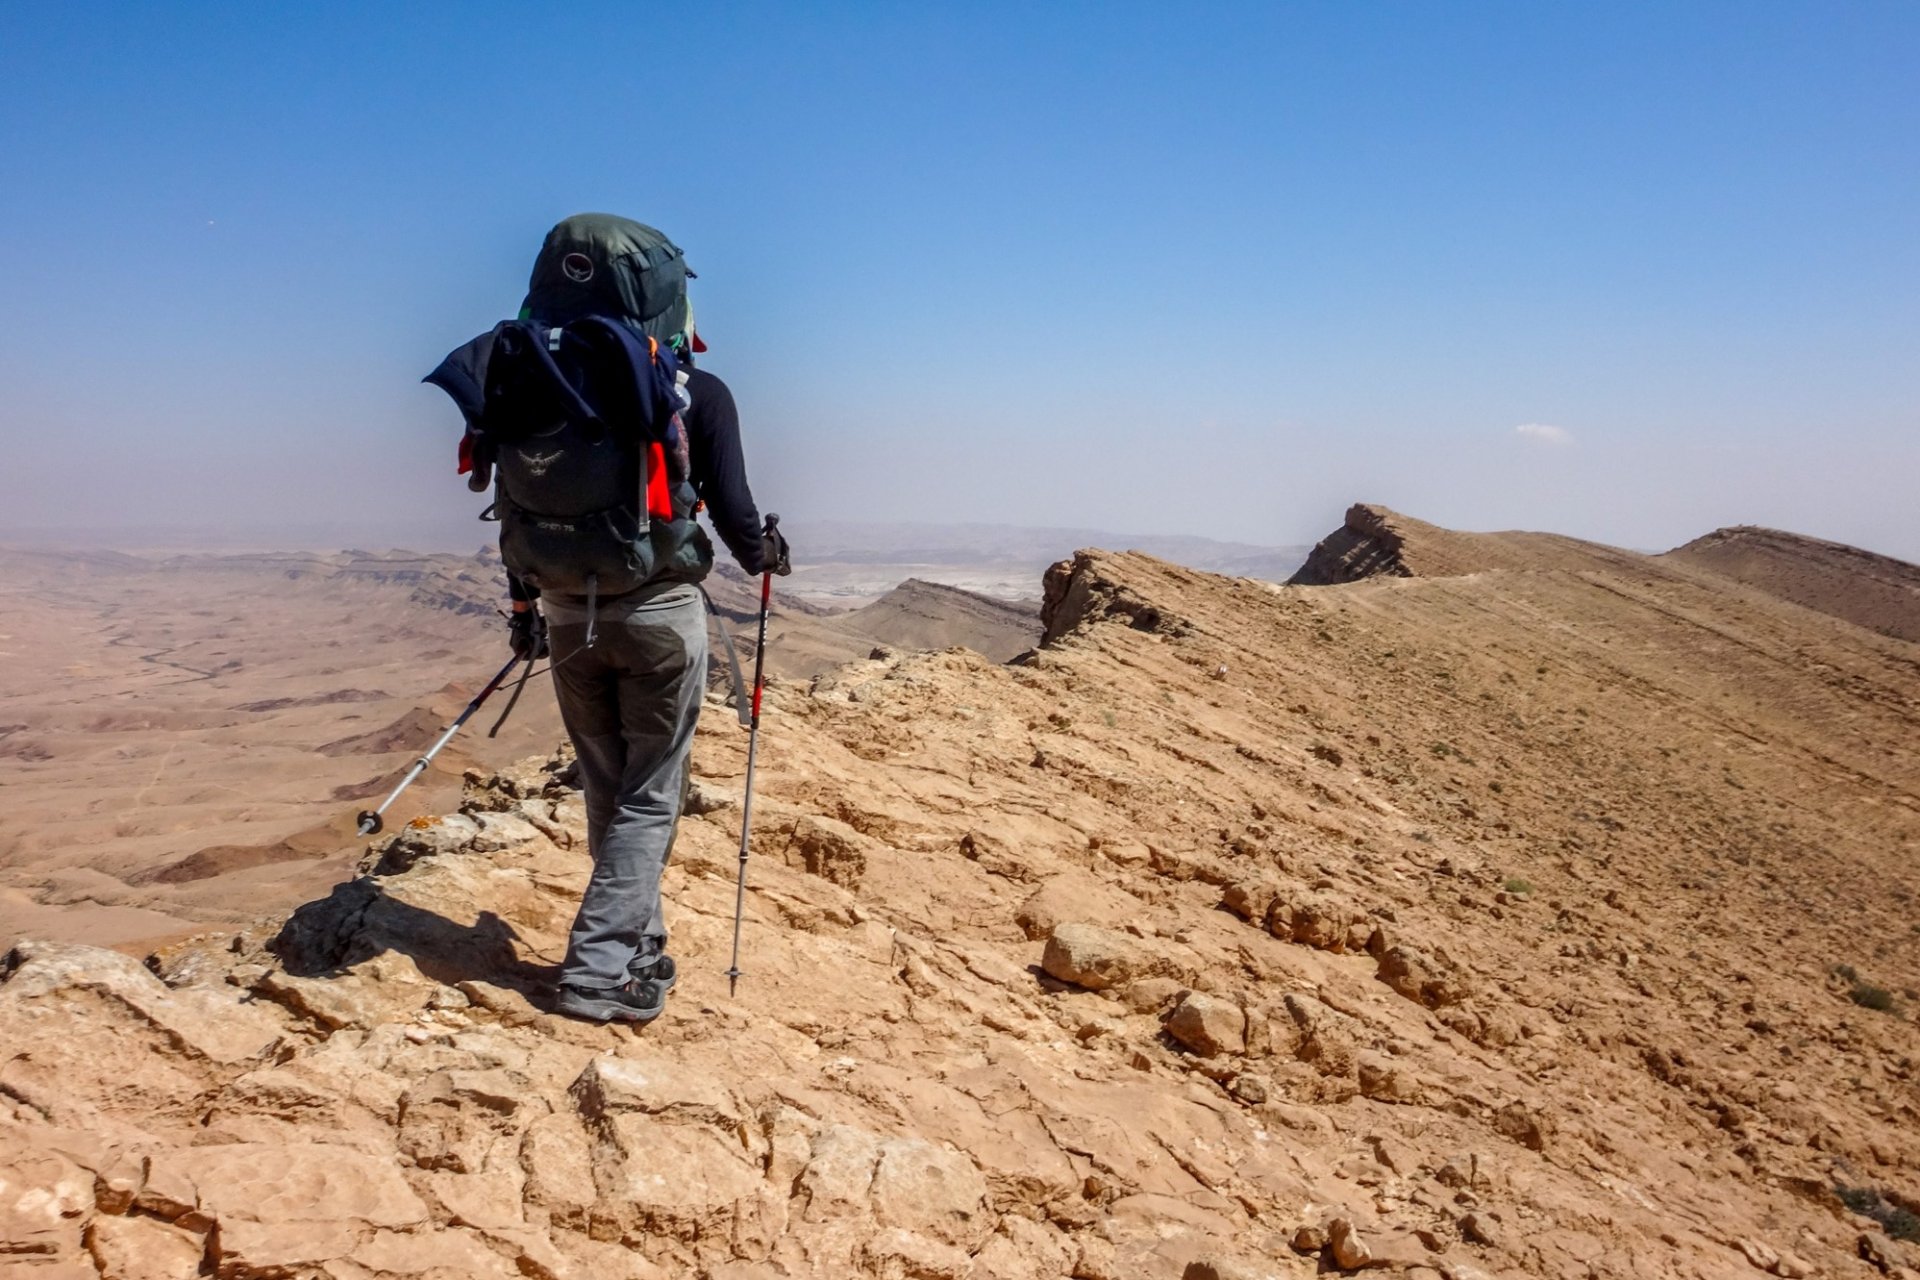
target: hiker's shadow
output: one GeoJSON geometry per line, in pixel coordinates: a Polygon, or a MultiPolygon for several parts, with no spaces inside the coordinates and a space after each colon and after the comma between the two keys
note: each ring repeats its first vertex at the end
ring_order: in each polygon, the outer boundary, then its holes
{"type": "Polygon", "coordinates": [[[523,960],[520,933],[492,910],[481,910],[469,925],[387,893],[379,876],[363,875],[335,887],[327,898],[307,903],[297,909],[267,946],[290,976],[329,979],[389,951],[407,956],[425,977],[450,987],[472,979],[516,990],[538,1002],[557,978],[557,965],[523,960]]]}

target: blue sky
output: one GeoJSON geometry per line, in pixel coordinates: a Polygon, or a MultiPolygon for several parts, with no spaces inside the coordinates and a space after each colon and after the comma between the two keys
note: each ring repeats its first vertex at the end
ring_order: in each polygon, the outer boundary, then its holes
{"type": "Polygon", "coordinates": [[[96,528],[171,525],[351,529],[360,543],[479,540],[472,499],[451,475],[452,408],[416,380],[448,349],[515,309],[542,232],[566,213],[607,209],[662,226],[688,250],[709,361],[741,401],[756,489],[803,541],[806,519],[980,520],[1198,534],[1266,543],[1311,541],[1363,498],[1461,528],[1541,527],[1651,549],[1736,521],[1780,525],[1920,560],[1920,5],[1766,3],[1639,6],[1458,4],[638,5],[8,5],[0,32],[0,380],[1,526],[96,528]]]}

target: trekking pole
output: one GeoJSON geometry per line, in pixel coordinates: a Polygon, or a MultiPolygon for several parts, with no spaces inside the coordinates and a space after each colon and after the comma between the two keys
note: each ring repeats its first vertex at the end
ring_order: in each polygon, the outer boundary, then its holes
{"type": "MultiPolygon", "coordinates": [[[[770,564],[763,575],[754,666],[754,679],[749,727],[749,745],[743,799],[731,965],[727,972],[730,998],[734,995],[741,972],[738,966],[750,834],[752,789],[757,753],[757,741],[764,684],[764,660],[773,568],[770,564]]],[[[779,516],[768,514],[763,535],[773,535],[779,516]]]]}
{"type": "MultiPolygon", "coordinates": [[[[462,726],[505,681],[522,659],[515,654],[479,692],[432,746],[414,764],[394,789],[376,809],[361,812],[357,818],[358,836],[368,836],[379,833],[383,828],[382,815],[425,770],[433,759],[448,743],[462,726]]],[[[530,667],[533,660],[527,658],[530,667]]]]}

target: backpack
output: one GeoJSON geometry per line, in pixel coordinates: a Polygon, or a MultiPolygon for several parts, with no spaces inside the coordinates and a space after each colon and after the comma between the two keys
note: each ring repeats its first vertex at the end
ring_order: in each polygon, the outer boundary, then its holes
{"type": "Polygon", "coordinates": [[[712,544],[693,518],[700,504],[693,488],[686,430],[680,412],[688,403],[669,343],[690,325],[682,254],[663,234],[629,220],[590,214],[568,219],[551,230],[535,264],[523,313],[455,351],[426,379],[453,395],[468,420],[461,458],[472,488],[483,491],[491,474],[496,496],[488,515],[499,520],[501,557],[510,574],[544,593],[588,597],[618,595],[660,580],[699,582],[713,565],[712,544]]]}
{"type": "Polygon", "coordinates": [[[669,351],[616,319],[589,317],[564,326],[509,320],[452,354],[428,379],[451,393],[468,417],[462,452],[473,472],[470,485],[483,490],[490,475],[496,494],[488,515],[499,521],[501,558],[510,574],[546,593],[589,597],[621,594],[659,580],[701,581],[712,566],[712,545],[694,519],[699,503],[694,489],[676,365],[669,351]]]}
{"type": "Polygon", "coordinates": [[[682,251],[661,231],[612,214],[577,214],[557,224],[547,235],[532,270],[520,317],[562,324],[590,315],[622,318],[663,345],[672,345],[692,327],[685,282],[694,274],[687,269],[682,251]]]}

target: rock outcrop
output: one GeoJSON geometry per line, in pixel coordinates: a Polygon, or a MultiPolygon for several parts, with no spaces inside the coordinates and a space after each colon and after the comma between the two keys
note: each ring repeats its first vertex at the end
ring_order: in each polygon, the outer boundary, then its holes
{"type": "Polygon", "coordinates": [[[1397,516],[1383,507],[1357,503],[1348,509],[1342,527],[1317,543],[1302,566],[1288,580],[1289,585],[1325,586],[1339,584],[1376,576],[1413,576],[1402,555],[1406,541],[1396,524],[1397,516]]]}

